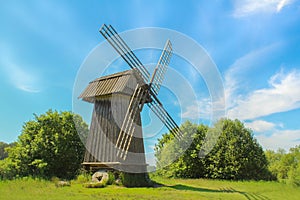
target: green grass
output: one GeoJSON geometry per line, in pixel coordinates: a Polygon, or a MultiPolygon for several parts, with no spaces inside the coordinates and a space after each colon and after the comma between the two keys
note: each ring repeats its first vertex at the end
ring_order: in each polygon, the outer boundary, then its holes
{"type": "Polygon", "coordinates": [[[128,188],[112,185],[105,188],[84,188],[81,184],[72,182],[71,187],[56,187],[54,183],[49,181],[28,179],[9,181],[0,181],[0,199],[3,200],[33,199],[40,200],[44,199],[55,200],[69,200],[76,199],[80,200],[91,199],[149,199],[161,199],[165,200],[170,199],[175,200],[180,199],[251,199],[255,200],[280,199],[299,199],[300,195],[300,188],[296,188],[282,183],[272,182],[261,182],[247,181],[243,182],[197,179],[163,179],[155,176],[153,179],[154,180],[163,185],[163,186],[155,188],[128,188]]]}

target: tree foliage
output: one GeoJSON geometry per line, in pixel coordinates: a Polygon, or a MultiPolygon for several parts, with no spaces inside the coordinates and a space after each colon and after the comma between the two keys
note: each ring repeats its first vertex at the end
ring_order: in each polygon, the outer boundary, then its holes
{"type": "Polygon", "coordinates": [[[237,120],[222,120],[218,122],[222,127],[222,131],[219,138],[217,143],[209,154],[206,159],[205,165],[206,171],[207,169],[206,177],[212,178],[229,179],[266,179],[268,174],[267,167],[267,160],[265,156],[264,152],[262,148],[253,136],[252,132],[248,129],[244,127],[244,124],[237,120]]]}
{"type": "Polygon", "coordinates": [[[253,137],[252,132],[248,129],[244,127],[243,123],[237,120],[222,119],[211,128],[203,125],[198,125],[187,122],[181,126],[184,134],[183,139],[179,141],[173,138],[170,134],[166,134],[158,142],[155,149],[157,161],[157,166],[161,169],[157,172],[171,177],[192,178],[206,177],[204,178],[232,179],[238,180],[245,179],[266,179],[270,178],[267,168],[267,161],[263,149],[253,137]],[[217,140],[209,153],[203,158],[199,157],[199,152],[203,144],[205,136],[208,134],[213,134],[217,131],[221,131],[217,140]],[[166,166],[166,160],[174,157],[178,158],[173,162],[166,166]]]}
{"type": "Polygon", "coordinates": [[[6,148],[10,145],[6,144],[8,143],[0,142],[0,160],[2,160],[8,156],[7,152],[5,151],[5,147],[6,148]]]}
{"type": "Polygon", "coordinates": [[[198,153],[201,147],[207,128],[206,126],[202,125],[197,126],[197,125],[187,121],[181,127],[183,134],[183,139],[179,141],[173,138],[175,137],[171,134],[164,134],[162,138],[158,140],[158,144],[155,145],[155,154],[157,161],[157,168],[161,170],[158,172],[165,176],[170,177],[175,177],[196,178],[203,177],[204,167],[203,162],[204,161],[198,158],[198,153]]]}
{"type": "Polygon", "coordinates": [[[8,152],[7,154],[6,148],[11,147],[12,147],[16,144],[15,143],[11,143],[9,144],[4,142],[0,142],[0,160],[2,160],[8,157],[8,152]]]}
{"type": "Polygon", "coordinates": [[[269,163],[269,169],[274,177],[278,179],[279,181],[286,182],[293,185],[300,186],[300,145],[290,149],[288,153],[284,150],[279,148],[276,152],[271,150],[267,150],[266,153],[269,163]]]}
{"type": "Polygon", "coordinates": [[[2,177],[11,178],[10,176],[36,176],[48,178],[55,176],[62,178],[70,178],[74,177],[76,172],[80,167],[84,154],[85,148],[80,139],[79,134],[84,135],[88,134],[88,126],[82,119],[80,116],[69,112],[59,112],[50,110],[41,116],[35,115],[35,119],[27,122],[24,125],[21,133],[15,146],[8,149],[9,156],[2,163],[0,170],[2,177]]]}

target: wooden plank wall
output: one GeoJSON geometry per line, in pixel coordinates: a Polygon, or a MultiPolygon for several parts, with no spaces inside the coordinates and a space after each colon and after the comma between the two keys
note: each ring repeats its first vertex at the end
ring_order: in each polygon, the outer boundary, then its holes
{"type": "Polygon", "coordinates": [[[145,165],[144,145],[142,135],[141,121],[140,114],[138,116],[135,120],[136,124],[135,130],[126,160],[124,161],[116,156],[117,149],[115,147],[116,142],[123,122],[130,100],[130,96],[126,95],[118,94],[115,94],[99,98],[95,101],[93,114],[92,115],[92,120],[86,146],[87,148],[84,159],[84,162],[103,162],[107,163],[112,162],[119,162],[128,164],[132,164],[145,165]]]}

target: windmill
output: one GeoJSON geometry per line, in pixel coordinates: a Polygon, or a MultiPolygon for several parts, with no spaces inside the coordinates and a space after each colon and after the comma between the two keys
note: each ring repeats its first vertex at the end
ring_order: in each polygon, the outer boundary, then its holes
{"type": "Polygon", "coordinates": [[[100,32],[103,36],[130,67],[132,69],[126,71],[98,78],[90,82],[89,84],[79,97],[83,100],[94,104],[94,106],[89,134],[87,139],[86,148],[83,165],[89,169],[111,168],[123,171],[139,173],[146,173],[146,166],[140,114],[145,104],[149,107],[176,138],[180,138],[182,135],[178,126],[165,109],[157,96],[161,87],[168,65],[172,56],[172,45],[169,39],[167,40],[158,62],[151,77],[149,72],[124,41],[112,26],[104,24],[100,29],[100,32]]]}

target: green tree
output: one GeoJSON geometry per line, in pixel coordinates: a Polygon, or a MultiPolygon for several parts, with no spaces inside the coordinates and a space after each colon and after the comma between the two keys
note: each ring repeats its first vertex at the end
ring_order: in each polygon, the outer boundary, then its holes
{"type": "Polygon", "coordinates": [[[211,128],[203,125],[197,125],[187,122],[181,126],[184,137],[179,141],[169,134],[165,134],[158,142],[155,149],[155,153],[157,160],[157,165],[160,169],[158,173],[171,177],[194,178],[204,177],[208,178],[229,179],[269,179],[270,175],[267,168],[267,161],[263,149],[253,137],[252,131],[244,127],[244,124],[237,120],[222,119],[211,128]],[[198,157],[199,153],[202,149],[205,136],[213,136],[210,138],[216,138],[216,144],[209,141],[206,143],[206,147],[212,147],[211,151],[204,157],[198,157]],[[166,159],[177,157],[175,161],[166,166],[166,159]],[[185,145],[189,145],[188,149],[185,145]]]}
{"type": "Polygon", "coordinates": [[[244,124],[238,120],[221,119],[214,127],[221,127],[221,133],[217,142],[213,148],[207,156],[205,161],[206,177],[210,178],[229,179],[270,179],[270,174],[267,168],[267,161],[266,157],[262,148],[257,141],[253,136],[251,130],[245,128],[244,124]]]}
{"type": "Polygon", "coordinates": [[[159,169],[158,173],[170,177],[193,178],[198,178],[202,176],[204,171],[203,166],[203,160],[198,158],[198,153],[200,149],[206,132],[208,127],[204,125],[199,126],[188,121],[181,126],[181,130],[183,134],[183,138],[180,140],[176,140],[173,135],[169,134],[164,134],[162,138],[158,142],[155,147],[155,155],[157,159],[157,168],[159,169]],[[174,163],[174,159],[176,159],[174,163]]]}
{"type": "Polygon", "coordinates": [[[285,155],[285,151],[282,149],[280,149],[280,150],[276,152],[272,150],[266,150],[265,153],[268,163],[268,168],[274,180],[279,178],[278,174],[280,173],[281,175],[279,176],[281,177],[283,175],[282,172],[280,172],[280,165],[282,157],[285,155]]]}
{"type": "Polygon", "coordinates": [[[289,151],[292,158],[290,164],[291,162],[290,168],[288,172],[288,183],[289,183],[296,186],[300,186],[300,145],[299,145],[295,147],[290,149],[289,151]]]}
{"type": "Polygon", "coordinates": [[[11,143],[8,144],[4,142],[0,142],[0,160],[2,160],[8,157],[8,154],[6,150],[7,148],[15,146],[16,144],[15,142],[11,143]]]}
{"type": "Polygon", "coordinates": [[[286,152],[286,151],[282,149],[278,149],[276,152],[271,150],[267,150],[266,153],[267,158],[269,163],[269,169],[274,177],[276,177],[279,181],[288,183],[296,186],[300,186],[300,145],[297,146],[289,149],[289,152],[286,152]]]}
{"type": "MultiPolygon", "coordinates": [[[[5,160],[5,164],[15,172],[19,176],[39,176],[49,178],[56,176],[62,178],[73,178],[80,167],[84,154],[85,148],[80,139],[79,135],[87,135],[88,131],[88,125],[84,122],[80,116],[69,112],[59,112],[50,110],[39,116],[35,114],[35,119],[27,122],[24,124],[22,132],[18,139],[17,143],[15,146],[8,149],[9,157],[5,160]]],[[[2,165],[2,171],[6,169],[2,165]]]]}
{"type": "Polygon", "coordinates": [[[5,148],[9,147],[9,144],[8,144],[4,142],[0,142],[0,160],[2,160],[8,156],[7,151],[6,153],[5,148]]]}

